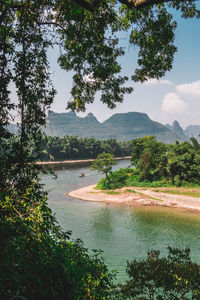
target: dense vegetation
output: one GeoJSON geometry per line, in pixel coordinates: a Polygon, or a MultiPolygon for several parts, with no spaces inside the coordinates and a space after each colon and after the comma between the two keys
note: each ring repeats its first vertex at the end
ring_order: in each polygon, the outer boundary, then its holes
{"type": "Polygon", "coordinates": [[[198,264],[192,262],[189,254],[191,250],[187,249],[181,250],[168,247],[168,253],[167,257],[160,257],[160,251],[152,251],[148,253],[147,258],[139,261],[135,260],[128,263],[127,272],[129,276],[129,279],[123,287],[122,285],[122,299],[164,300],[175,299],[173,300],[199,299],[200,293],[199,283],[200,277],[200,269],[198,264]]]}
{"type": "Polygon", "coordinates": [[[66,136],[62,138],[43,135],[41,145],[39,151],[39,160],[58,160],[79,159],[96,158],[100,153],[104,152],[111,153],[115,156],[124,156],[131,155],[132,141],[120,142],[115,139],[101,140],[97,140],[93,138],[79,138],[76,136],[66,136]]]}
{"type": "MultiPolygon", "coordinates": [[[[74,242],[69,240],[70,233],[62,231],[47,204],[47,195],[40,184],[39,169],[34,163],[38,158],[38,151],[44,138],[40,128],[46,123],[46,113],[53,101],[56,92],[52,85],[47,54],[48,48],[58,44],[60,48],[59,65],[66,70],[73,70],[72,101],[68,103],[68,108],[84,111],[87,103],[93,102],[96,92],[100,91],[100,99],[112,109],[117,102],[122,102],[124,93],[129,93],[133,90],[125,85],[128,78],[120,74],[121,68],[117,60],[125,52],[118,44],[118,39],[115,34],[119,30],[130,30],[130,43],[139,47],[138,67],[133,76],[133,80],[142,82],[151,78],[159,78],[172,68],[173,57],[176,49],[173,43],[176,25],[168,9],[180,10],[185,18],[200,17],[195,1],[165,1],[154,7],[150,5],[153,1],[146,1],[146,8],[134,5],[137,1],[130,2],[125,0],[120,1],[125,4],[120,7],[118,1],[40,0],[0,0],[0,7],[0,163],[0,298],[7,300],[22,299],[27,300],[50,299],[95,299],[124,298],[141,295],[148,298],[148,294],[136,283],[141,292],[113,292],[112,275],[108,271],[103,261],[97,253],[89,254],[80,241],[74,242]],[[13,111],[17,112],[20,125],[19,139],[11,135],[5,129],[12,119],[13,111]],[[15,100],[10,96],[13,85],[15,90],[15,100]],[[31,151],[32,144],[37,151],[31,151]]],[[[169,274],[169,280],[175,278],[171,285],[175,289],[179,289],[179,283],[186,284],[194,299],[200,295],[197,285],[199,281],[199,266],[194,264],[186,265],[189,259],[183,252],[174,252],[173,267],[169,274]],[[185,273],[178,272],[185,266],[192,266],[190,279],[185,273]]],[[[159,289],[157,282],[150,280],[150,284],[159,289]]],[[[155,264],[159,266],[159,261],[155,260],[155,264]]],[[[130,269],[130,276],[134,275],[130,269]]],[[[173,166],[177,165],[176,159],[173,166]]],[[[143,268],[141,274],[145,273],[143,268]]]]}
{"type": "MultiPolygon", "coordinates": [[[[0,234],[1,238],[0,245],[0,299],[46,299],[94,299],[109,299],[112,288],[112,274],[108,270],[101,257],[95,252],[89,255],[88,251],[84,247],[80,240],[73,242],[69,241],[70,236],[70,232],[63,232],[48,206],[47,201],[47,193],[43,189],[39,182],[38,170],[37,166],[20,161],[16,154],[16,147],[19,147],[19,140],[11,136],[8,141],[6,138],[1,138],[1,161],[0,176],[1,180],[0,185],[0,234]]],[[[24,157],[27,162],[33,161],[33,156],[30,156],[29,148],[24,148],[24,157]]]]}
{"type": "Polygon", "coordinates": [[[200,185],[200,145],[195,138],[191,138],[190,142],[186,141],[182,143],[177,142],[171,146],[158,141],[153,137],[150,136],[133,140],[132,157],[131,161],[134,168],[123,169],[112,172],[110,169],[109,181],[106,177],[100,180],[97,186],[103,189],[111,189],[124,186],[124,185],[143,186],[167,186],[174,185],[178,186],[185,185],[200,185]]]}
{"type": "MultiPolygon", "coordinates": [[[[76,159],[83,159],[96,158],[99,154],[103,152],[110,153],[116,157],[130,156],[131,154],[132,145],[133,141],[121,142],[114,139],[103,140],[97,140],[93,138],[79,138],[76,136],[66,136],[62,138],[49,136],[42,134],[40,140],[40,144],[36,146],[34,140],[29,139],[29,143],[27,146],[27,155],[40,161],[48,161],[76,159]]],[[[20,140],[20,136],[12,136],[4,140],[5,145],[9,148],[10,143],[18,144],[20,140]]]]}

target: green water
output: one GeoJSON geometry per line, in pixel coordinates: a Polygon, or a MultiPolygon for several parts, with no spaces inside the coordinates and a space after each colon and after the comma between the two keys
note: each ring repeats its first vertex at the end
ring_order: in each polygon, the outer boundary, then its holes
{"type": "MultiPolygon", "coordinates": [[[[43,175],[41,181],[45,183],[45,187],[49,192],[49,205],[55,213],[58,220],[64,230],[72,230],[72,239],[81,238],[88,249],[102,249],[104,258],[110,269],[114,269],[118,271],[118,279],[123,280],[125,277],[126,262],[131,259],[145,257],[147,252],[152,249],[159,249],[162,254],[166,254],[167,246],[191,247],[191,256],[195,261],[200,261],[200,214],[198,213],[175,209],[174,208],[144,207],[137,208],[133,207],[108,205],[104,203],[82,201],[77,199],[70,198],[66,193],[75,189],[95,183],[102,177],[97,172],[91,171],[89,167],[80,168],[76,168],[57,170],[58,180],[51,179],[51,175],[43,175]],[[80,173],[86,173],[85,178],[79,178],[80,173]]],[[[118,162],[115,168],[128,166],[130,162],[126,160],[118,162]]]]}

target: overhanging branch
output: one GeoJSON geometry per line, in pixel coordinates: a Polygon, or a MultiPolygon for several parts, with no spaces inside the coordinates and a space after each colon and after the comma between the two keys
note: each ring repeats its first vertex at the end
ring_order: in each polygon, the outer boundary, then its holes
{"type": "MultiPolygon", "coordinates": [[[[95,6],[96,5],[92,4],[85,0],[72,0],[79,5],[81,7],[91,12],[94,12],[95,6]]],[[[95,0],[94,2],[96,2],[95,0]]]]}
{"type": "MultiPolygon", "coordinates": [[[[126,5],[127,7],[132,8],[134,7],[138,9],[148,6],[150,6],[156,4],[167,2],[173,1],[175,0],[117,0],[121,3],[126,5]]],[[[185,0],[183,0],[184,3],[185,0]]]]}
{"type": "MultiPolygon", "coordinates": [[[[131,8],[135,8],[139,9],[148,6],[153,6],[151,5],[167,2],[172,2],[175,0],[117,0],[121,3],[124,4],[128,7],[131,8]]],[[[94,12],[94,11],[98,6],[98,2],[100,2],[95,0],[88,2],[90,1],[84,0],[72,0],[76,3],[81,7],[89,11],[94,12]]],[[[182,0],[183,3],[186,0],[182,0]]]]}

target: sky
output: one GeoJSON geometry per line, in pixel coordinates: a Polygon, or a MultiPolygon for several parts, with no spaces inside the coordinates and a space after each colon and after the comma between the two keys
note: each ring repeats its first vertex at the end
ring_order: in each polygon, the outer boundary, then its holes
{"type": "MultiPolygon", "coordinates": [[[[175,17],[178,24],[176,31],[175,45],[179,48],[175,55],[173,67],[171,71],[166,73],[165,77],[158,80],[153,79],[143,84],[137,83],[130,81],[128,85],[134,88],[133,94],[125,95],[123,103],[119,103],[116,108],[111,110],[104,104],[100,103],[98,96],[93,104],[87,105],[87,109],[85,113],[77,113],[82,117],[92,112],[101,123],[115,113],[138,112],[142,112],[147,113],[152,120],[157,121],[163,124],[169,123],[170,125],[176,119],[184,129],[189,125],[200,125],[200,20],[192,19],[187,20],[182,19],[177,13],[175,17]]],[[[52,73],[52,78],[54,85],[57,90],[57,94],[51,108],[55,112],[66,112],[67,101],[71,99],[70,92],[72,85],[72,73],[61,70],[57,63],[58,51],[54,49],[48,52],[52,73]]],[[[122,66],[122,73],[130,77],[136,65],[137,49],[129,47],[126,56],[119,59],[122,66]]],[[[123,38],[128,38],[125,32],[123,38]]]]}

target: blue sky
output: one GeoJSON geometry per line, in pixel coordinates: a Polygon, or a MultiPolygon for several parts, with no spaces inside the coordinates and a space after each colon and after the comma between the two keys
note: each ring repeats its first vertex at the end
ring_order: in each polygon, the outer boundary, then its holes
{"type": "MultiPolygon", "coordinates": [[[[125,96],[123,103],[117,105],[117,109],[109,110],[106,105],[102,104],[97,98],[94,104],[88,105],[85,113],[79,113],[78,116],[84,116],[91,111],[96,116],[99,121],[103,121],[115,113],[121,113],[134,111],[147,113],[151,119],[165,124],[170,123],[177,119],[184,128],[191,124],[196,124],[200,125],[200,33],[200,20],[192,19],[184,20],[176,13],[176,20],[178,24],[176,31],[176,36],[175,43],[178,48],[177,54],[176,52],[172,71],[166,73],[165,77],[158,81],[152,80],[144,84],[135,83],[131,81],[130,84],[134,89],[133,94],[125,96]]],[[[52,77],[54,85],[58,92],[51,109],[56,112],[64,112],[67,105],[67,101],[70,100],[70,91],[72,84],[71,77],[71,73],[61,70],[57,64],[57,58],[58,54],[56,49],[49,51],[49,57],[52,70],[52,77]]],[[[130,48],[125,57],[120,60],[125,75],[131,76],[135,67],[137,49],[130,48]]]]}

